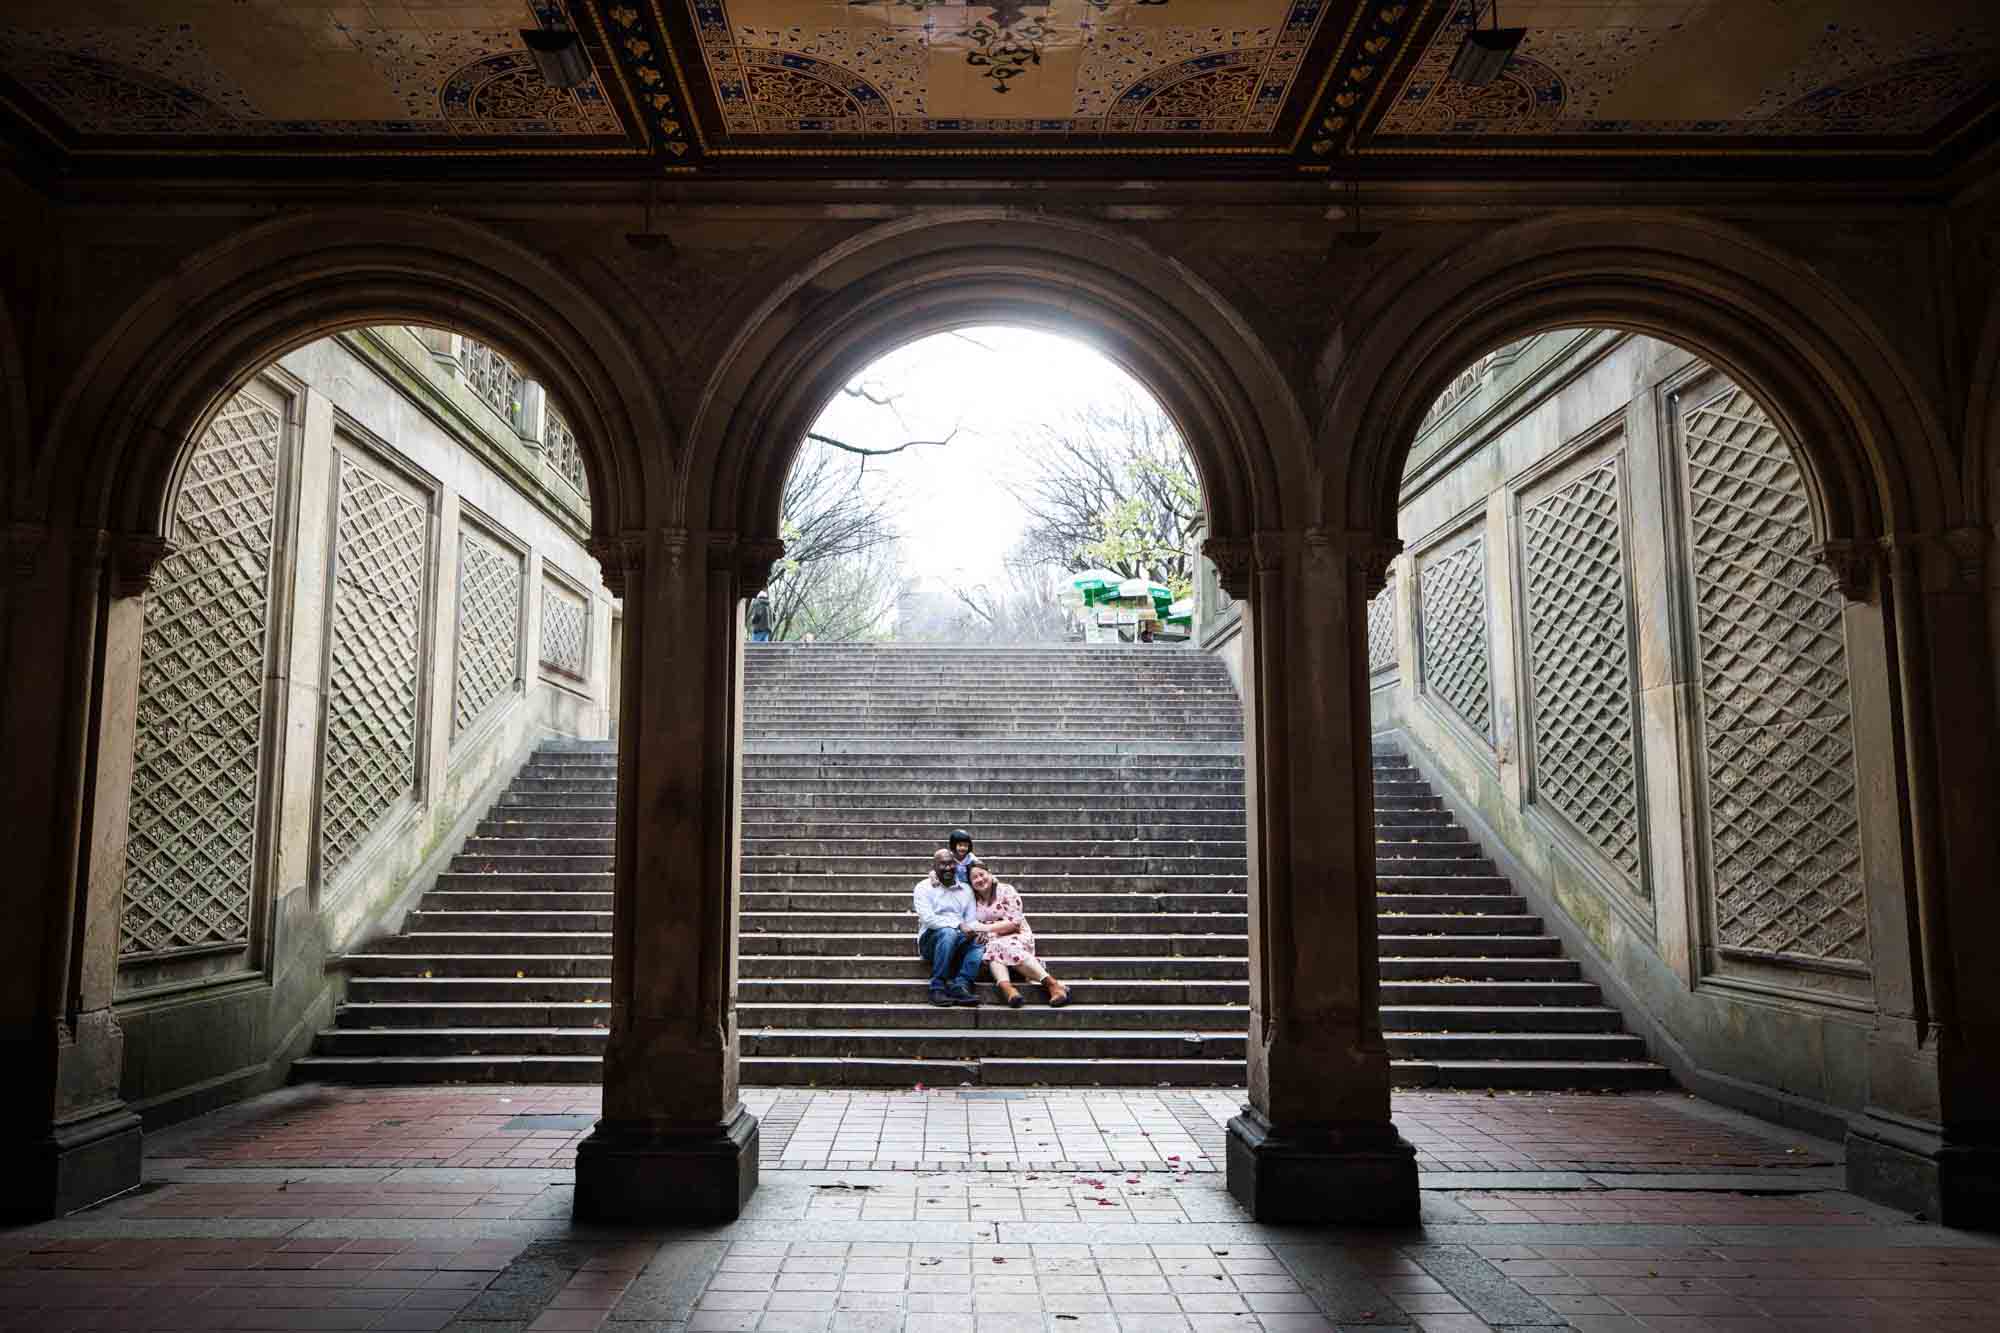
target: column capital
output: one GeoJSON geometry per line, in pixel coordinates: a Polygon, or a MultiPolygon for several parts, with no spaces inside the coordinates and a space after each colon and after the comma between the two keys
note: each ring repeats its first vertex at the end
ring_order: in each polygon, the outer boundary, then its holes
{"type": "Polygon", "coordinates": [[[152,534],[117,533],[109,535],[109,558],[111,566],[113,595],[117,597],[135,597],[151,591],[154,577],[162,561],[174,552],[174,544],[168,539],[152,534]]]}
{"type": "Polygon", "coordinates": [[[766,589],[770,581],[772,569],[785,553],[785,542],[776,538],[759,538],[739,539],[734,532],[710,534],[710,568],[727,569],[734,575],[739,596],[749,598],[766,589]]]}
{"type": "Polygon", "coordinates": [[[1249,596],[1250,577],[1253,566],[1252,543],[1244,538],[1210,536],[1201,543],[1201,554],[1216,567],[1219,584],[1232,599],[1243,600],[1249,596]]]}
{"type": "Polygon", "coordinates": [[[1878,544],[1864,540],[1839,538],[1822,542],[1812,549],[1813,558],[1832,572],[1837,586],[1844,598],[1851,602],[1865,602],[1871,600],[1877,582],[1878,568],[1884,554],[1878,544]]]}
{"type": "Polygon", "coordinates": [[[647,537],[643,531],[627,531],[603,538],[593,538],[586,543],[586,549],[599,563],[604,584],[615,596],[626,597],[629,579],[644,575],[647,537]]]}
{"type": "Polygon", "coordinates": [[[1890,560],[1914,561],[1925,592],[1979,594],[1983,592],[1990,537],[1984,528],[1967,525],[1933,533],[1895,533],[1883,538],[1878,545],[1890,560]]]}
{"type": "Polygon", "coordinates": [[[1351,567],[1362,578],[1367,596],[1372,600],[1386,589],[1391,566],[1404,549],[1400,539],[1357,530],[1348,534],[1348,554],[1351,567]]]}

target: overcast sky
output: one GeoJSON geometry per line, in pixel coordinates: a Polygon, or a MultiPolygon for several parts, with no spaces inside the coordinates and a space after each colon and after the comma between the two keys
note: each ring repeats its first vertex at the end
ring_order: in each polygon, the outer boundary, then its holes
{"type": "Polygon", "coordinates": [[[1092,403],[1120,403],[1130,394],[1148,402],[1152,395],[1117,364],[1084,343],[1028,329],[984,327],[921,338],[880,359],[859,378],[874,394],[897,397],[892,409],[841,394],[816,423],[815,431],[867,448],[889,447],[908,439],[942,439],[958,430],[948,446],[914,448],[892,457],[868,460],[868,475],[895,503],[908,572],[973,584],[998,578],[1005,555],[1021,536],[1026,517],[1004,486],[1021,471],[1019,443],[1092,403]],[[941,519],[937,502],[950,500],[951,515],[941,519]]]}

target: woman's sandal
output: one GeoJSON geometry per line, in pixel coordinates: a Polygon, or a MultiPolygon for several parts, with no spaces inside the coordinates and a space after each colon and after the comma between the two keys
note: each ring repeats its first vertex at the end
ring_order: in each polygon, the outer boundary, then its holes
{"type": "Polygon", "coordinates": [[[1006,982],[998,983],[999,993],[1009,1007],[1018,1008],[1025,1004],[1025,999],[1013,985],[1006,982]]]}
{"type": "Polygon", "coordinates": [[[1049,975],[1042,983],[1048,995],[1048,1002],[1051,1008],[1063,1007],[1070,1002],[1069,988],[1063,983],[1049,975]]]}

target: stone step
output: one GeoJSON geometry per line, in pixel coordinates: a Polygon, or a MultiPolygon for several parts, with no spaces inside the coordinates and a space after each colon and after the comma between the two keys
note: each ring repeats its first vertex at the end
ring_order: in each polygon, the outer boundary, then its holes
{"type": "MultiPolygon", "coordinates": [[[[977,760],[985,770],[1003,769],[1025,776],[1073,772],[1096,773],[1129,768],[1146,771],[1185,772],[1191,775],[1239,774],[1245,769],[1242,754],[1164,752],[1151,754],[1083,754],[1009,753],[983,748],[977,760]]],[[[823,776],[860,772],[878,776],[886,769],[938,774],[963,768],[965,760],[939,757],[930,752],[752,752],[743,755],[746,768],[808,772],[823,776]]]]}
{"type": "MultiPolygon", "coordinates": [[[[1240,1061],[1154,1061],[985,1058],[966,1062],[751,1057],[741,1062],[741,1083],[746,1086],[956,1087],[962,1084],[1002,1087],[1130,1086],[1241,1087],[1246,1073],[1240,1061]]],[[[434,1055],[351,1057],[307,1056],[293,1063],[293,1080],[386,1085],[463,1083],[529,1085],[591,1084],[603,1081],[599,1055],[544,1056],[434,1055]]],[[[1508,1090],[1651,1090],[1670,1086],[1665,1069],[1651,1063],[1502,1060],[1450,1062],[1394,1060],[1390,1069],[1397,1086],[1508,1090]]]]}
{"type": "MultiPolygon", "coordinates": [[[[904,795],[919,795],[932,802],[981,801],[994,797],[1040,796],[1048,799],[1089,803],[1103,797],[1156,798],[1223,795],[1241,798],[1246,787],[1242,777],[1169,780],[1137,777],[1077,780],[1049,779],[991,779],[961,769],[954,777],[918,787],[912,785],[916,780],[881,784],[864,778],[797,778],[747,774],[741,784],[746,804],[783,804],[795,796],[811,796],[818,805],[853,797],[892,800],[904,795]],[[751,796],[769,798],[752,802],[751,796]]],[[[539,782],[520,780],[511,786],[523,792],[544,789],[579,790],[589,785],[581,782],[539,782]]]]}
{"type": "MultiPolygon", "coordinates": [[[[1033,919],[1037,938],[1072,935],[1125,934],[1138,936],[1171,935],[1244,934],[1247,927],[1246,898],[1238,897],[1235,911],[1152,913],[1037,912],[1033,919]]],[[[888,934],[907,929],[914,940],[917,924],[914,913],[908,910],[874,913],[823,911],[785,912],[742,912],[739,916],[740,935],[832,933],[856,935],[888,934]]]]}
{"type": "MultiPolygon", "coordinates": [[[[1242,936],[1247,928],[1247,913],[1237,912],[1133,914],[1039,912],[1032,918],[1038,940],[1043,936],[1108,933],[1139,935],[1190,935],[1220,933],[1242,936]]],[[[905,926],[915,927],[915,916],[907,910],[901,913],[854,913],[828,912],[770,913],[744,912],[739,916],[742,937],[768,933],[802,933],[821,930],[851,934],[886,933],[905,926]]]]}
{"type": "MultiPolygon", "coordinates": [[[[1039,953],[1046,966],[1066,980],[1194,982],[1247,980],[1248,958],[1242,954],[1193,954],[1167,955],[1132,952],[1113,954],[1096,953],[1080,945],[1066,954],[1058,952],[1047,940],[1039,940],[1039,953]]],[[[751,981],[808,981],[822,979],[832,970],[844,981],[891,981],[922,986],[927,973],[913,950],[839,956],[832,967],[827,956],[805,952],[781,953],[759,950],[764,940],[746,940],[738,959],[739,985],[751,981]]]]}
{"type": "MultiPolygon", "coordinates": [[[[1029,906],[1031,922],[1039,922],[1043,913],[1128,913],[1133,914],[1239,912],[1244,911],[1244,894],[1171,894],[1057,893],[1038,894],[1029,906]]],[[[835,912],[910,913],[910,894],[823,894],[807,891],[745,891],[740,907],[746,912],[835,912]]]]}
{"type": "MultiPolygon", "coordinates": [[[[1025,861],[1067,859],[1220,857],[1241,861],[1247,853],[1246,840],[1220,838],[1140,839],[1042,838],[1027,840],[1004,839],[985,830],[975,831],[979,854],[1005,860],[1010,867],[1025,861]]],[[[887,858],[905,865],[922,864],[941,843],[948,830],[932,830],[927,836],[898,841],[872,839],[786,838],[746,830],[741,842],[745,856],[829,859],[887,858]]],[[[1417,845],[1399,839],[1377,845],[1397,849],[1417,845]]]]}
{"type": "MultiPolygon", "coordinates": [[[[1037,931],[1037,953],[1053,966],[1067,955],[1230,958],[1247,957],[1247,937],[1243,934],[1203,933],[1174,935],[1145,933],[1089,934],[1068,935],[1037,931]]],[[[924,975],[918,966],[914,930],[887,933],[812,933],[802,934],[746,933],[740,936],[739,947],[745,963],[748,955],[811,955],[831,957],[904,957],[905,974],[924,975]]]]}
{"type": "Polygon", "coordinates": [[[985,1058],[963,1061],[852,1059],[836,1057],[749,1057],[740,1061],[740,1081],[746,1086],[955,1087],[961,1085],[1012,1087],[1050,1086],[1237,1087],[1244,1082],[1245,1070],[1240,1061],[1195,1059],[1166,1060],[985,1058]]]}
{"type": "MultiPolygon", "coordinates": [[[[1004,867],[1006,881],[1018,885],[1040,877],[1111,876],[1127,878],[1174,876],[1242,876],[1248,871],[1245,856],[1168,855],[1164,856],[1038,857],[995,854],[993,864],[1004,867]]],[[[745,853],[740,859],[744,877],[767,875],[803,876],[812,879],[837,877],[910,875],[913,883],[926,872],[922,860],[913,864],[910,856],[861,856],[762,855],[745,853]]],[[[1435,861],[1407,861],[1407,865],[1436,865],[1435,861]]],[[[1432,870],[1413,873],[1449,873],[1432,870]]]]}
{"type": "MultiPolygon", "coordinates": [[[[1222,664],[1195,653],[1154,648],[980,650],[897,647],[758,645],[747,655],[738,1000],[744,1084],[1234,1086],[1246,1078],[1248,849],[1241,707],[1222,664]],[[946,830],[970,827],[983,853],[1026,897],[1043,959],[1075,988],[1075,1003],[1054,1011],[1034,986],[1022,1010],[1003,1007],[988,983],[979,1010],[931,1007],[908,896],[946,830]],[[940,753],[939,740],[979,736],[977,763],[940,753]],[[1110,696],[1134,702],[1113,716],[1096,701],[1110,696]]],[[[609,1018],[611,889],[619,758],[609,743],[542,744],[396,935],[345,959],[347,999],[298,1076],[359,1081],[596,1081],[609,1018]]],[[[1373,757],[1383,1020],[1399,1083],[1450,1087],[1658,1087],[1665,1079],[1506,879],[1403,755],[1379,749],[1373,757]]]]}

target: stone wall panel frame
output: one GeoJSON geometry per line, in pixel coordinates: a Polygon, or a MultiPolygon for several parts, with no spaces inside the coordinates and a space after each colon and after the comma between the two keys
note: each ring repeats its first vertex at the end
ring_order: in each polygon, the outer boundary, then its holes
{"type": "Polygon", "coordinates": [[[1408,639],[1415,649],[1411,662],[1412,692],[1433,715],[1453,730],[1486,768],[1498,778],[1499,759],[1495,742],[1499,708],[1492,666],[1495,631],[1491,598],[1486,593],[1490,575],[1492,551],[1484,501],[1457,514],[1409,545],[1408,639]],[[1433,664],[1425,633],[1425,597],[1423,586],[1426,567],[1455,557],[1474,544],[1482,547],[1475,576],[1484,633],[1487,729],[1483,732],[1452,703],[1437,695],[1432,686],[1433,664]]]}
{"type": "Polygon", "coordinates": [[[572,692],[581,692],[590,675],[592,642],[595,625],[595,600],[584,586],[553,563],[545,560],[542,564],[538,594],[541,599],[541,614],[538,618],[537,639],[534,649],[541,678],[544,682],[572,692]],[[574,598],[581,608],[581,622],[577,630],[580,658],[574,669],[562,661],[552,659],[548,652],[552,587],[559,597],[574,598]]]}
{"type": "MultiPolygon", "coordinates": [[[[190,991],[268,982],[273,958],[272,930],[278,886],[281,843],[275,824],[282,815],[278,801],[284,774],[290,698],[283,684],[289,670],[294,606],[290,594],[302,524],[298,483],[305,445],[306,384],[273,363],[220,402],[191,440],[198,438],[239,393],[268,394],[279,420],[272,518],[273,530],[266,579],[264,682],[254,784],[253,850],[250,868],[247,937],[243,942],[191,946],[118,961],[113,1002],[122,1007],[165,999],[190,991]]],[[[177,461],[167,500],[169,514],[177,512],[194,446],[190,443],[177,461]]]]}
{"type": "Polygon", "coordinates": [[[1645,801],[1646,759],[1637,665],[1640,632],[1633,576],[1633,515],[1626,403],[1576,433],[1571,439],[1504,482],[1515,619],[1512,629],[1519,732],[1520,810],[1530,826],[1554,840],[1603,892],[1604,900],[1648,939],[1658,935],[1653,903],[1657,895],[1651,864],[1651,814],[1645,801]],[[1630,730],[1635,868],[1629,872],[1615,861],[1574,818],[1546,796],[1533,660],[1533,632],[1524,513],[1529,506],[1593,471],[1609,466],[1614,469],[1619,518],[1619,550],[1625,659],[1625,714],[1630,730]]]}
{"type": "Polygon", "coordinates": [[[464,584],[464,560],[462,552],[456,566],[452,606],[453,643],[449,674],[453,723],[446,747],[453,757],[477,744],[499,715],[524,696],[528,680],[527,665],[532,587],[533,545],[467,500],[461,492],[458,498],[458,536],[462,547],[467,531],[512,555],[518,563],[518,587],[515,603],[513,681],[461,725],[458,721],[461,655],[463,651],[462,599],[464,584]]]}
{"type": "Polygon", "coordinates": [[[371,862],[421,811],[429,798],[436,632],[443,482],[392,445],[336,406],[325,523],[326,583],[320,670],[323,683],[318,731],[317,769],[312,804],[311,906],[316,913],[339,899],[365,876],[371,862]],[[341,573],[339,527],[342,475],[352,465],[398,486],[424,506],[423,572],[416,619],[415,679],[412,730],[412,779],[407,791],[376,816],[374,823],[336,868],[327,867],[327,768],[330,756],[330,720],[334,696],[334,626],[341,573]]]}
{"type": "MultiPolygon", "coordinates": [[[[1683,676],[1690,684],[1689,732],[1692,743],[1686,775],[1683,813],[1691,831],[1688,859],[1690,924],[1696,944],[1695,974],[1702,987],[1741,991],[1779,1001],[1867,1012],[1876,1009],[1872,959],[1868,965],[1844,965],[1779,955],[1748,954],[1723,947],[1718,940],[1712,790],[1714,778],[1707,755],[1709,735],[1696,546],[1693,529],[1692,465],[1683,435],[1684,401],[1706,401],[1735,388],[1763,410],[1754,393],[1717,368],[1698,362],[1660,385],[1659,406],[1662,422],[1662,469],[1667,473],[1665,494],[1670,506],[1665,525],[1675,577],[1675,647],[1683,676]]],[[[1863,889],[1862,916],[1873,934],[1868,897],[1870,848],[1857,827],[1858,876],[1863,889]]],[[[1850,702],[1848,716],[1850,755],[1858,801],[1865,755],[1861,754],[1850,702]]],[[[1800,467],[1796,448],[1773,417],[1770,424],[1796,467],[1800,467]]],[[[1843,673],[1851,675],[1849,630],[1844,616],[1841,629],[1843,673]]]]}

